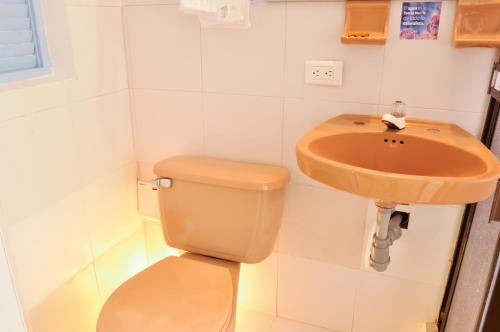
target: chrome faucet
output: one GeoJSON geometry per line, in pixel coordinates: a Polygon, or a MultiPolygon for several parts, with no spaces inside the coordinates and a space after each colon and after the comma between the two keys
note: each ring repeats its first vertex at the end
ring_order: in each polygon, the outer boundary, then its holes
{"type": "Polygon", "coordinates": [[[406,119],[405,104],[401,101],[395,101],[392,105],[391,112],[383,115],[382,122],[390,129],[403,130],[406,126],[406,119]]]}

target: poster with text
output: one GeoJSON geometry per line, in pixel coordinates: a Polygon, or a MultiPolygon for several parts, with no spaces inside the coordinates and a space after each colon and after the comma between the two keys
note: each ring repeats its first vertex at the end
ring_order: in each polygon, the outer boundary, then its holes
{"type": "Polygon", "coordinates": [[[441,11],[441,2],[403,2],[402,11],[400,31],[400,39],[434,40],[437,39],[439,27],[441,11]]]}

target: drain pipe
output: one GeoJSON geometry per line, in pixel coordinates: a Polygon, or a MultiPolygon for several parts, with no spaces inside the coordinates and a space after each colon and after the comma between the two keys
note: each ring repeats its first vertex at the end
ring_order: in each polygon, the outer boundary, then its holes
{"type": "Polygon", "coordinates": [[[393,214],[395,205],[377,204],[378,211],[377,212],[377,219],[376,230],[373,235],[372,244],[370,255],[370,265],[375,271],[382,272],[386,270],[390,262],[389,248],[396,240],[400,238],[402,234],[401,227],[402,215],[397,213],[393,214]]]}

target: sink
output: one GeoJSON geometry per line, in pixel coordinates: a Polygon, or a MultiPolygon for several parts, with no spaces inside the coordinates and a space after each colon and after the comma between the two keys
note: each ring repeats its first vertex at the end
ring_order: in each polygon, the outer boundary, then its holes
{"type": "Polygon", "coordinates": [[[406,128],[398,131],[389,129],[382,123],[380,117],[344,114],[329,120],[315,127],[299,140],[297,147],[297,159],[300,169],[308,176],[333,188],[368,197],[389,204],[461,204],[481,201],[488,197],[495,189],[500,173],[500,166],[498,160],[480,141],[458,126],[450,124],[413,119],[408,120],[406,128]]]}

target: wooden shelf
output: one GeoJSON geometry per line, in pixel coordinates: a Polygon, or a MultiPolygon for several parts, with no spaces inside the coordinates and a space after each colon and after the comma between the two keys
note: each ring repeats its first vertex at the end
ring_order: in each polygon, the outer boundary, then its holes
{"type": "Polygon", "coordinates": [[[456,47],[500,47],[500,0],[458,0],[454,31],[454,41],[456,47]]]}
{"type": "Polygon", "coordinates": [[[384,44],[387,38],[388,24],[388,19],[390,4],[390,0],[375,0],[371,1],[353,0],[347,0],[345,8],[345,18],[344,31],[341,40],[344,43],[356,43],[379,44],[384,44]]]}

